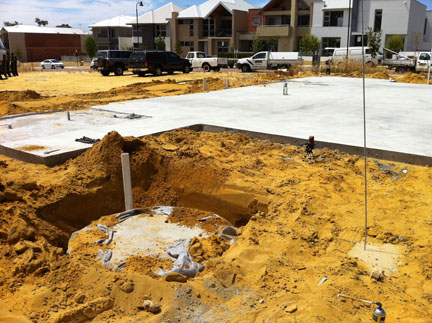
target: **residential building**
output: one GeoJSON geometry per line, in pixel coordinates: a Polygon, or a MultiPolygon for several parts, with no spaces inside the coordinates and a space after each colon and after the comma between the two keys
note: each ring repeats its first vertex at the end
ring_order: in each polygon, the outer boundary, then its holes
{"type": "Polygon", "coordinates": [[[209,55],[216,55],[230,51],[237,47],[239,43],[239,34],[248,32],[248,10],[255,8],[250,4],[243,0],[208,0],[202,4],[192,6],[178,13],[173,13],[172,20],[172,41],[181,56],[185,56],[188,51],[195,50],[203,51],[209,55]]]}
{"type": "MultiPolygon", "coordinates": [[[[277,51],[297,51],[299,50],[301,38],[311,33],[311,20],[313,5],[307,0],[270,0],[258,13],[262,16],[261,23],[256,29],[256,37],[267,39],[272,38],[277,40],[277,51]]],[[[255,22],[259,22],[257,18],[255,22]]]]}
{"type": "MultiPolygon", "coordinates": [[[[399,35],[404,41],[404,51],[413,51],[430,49],[432,44],[432,12],[427,10],[426,6],[415,0],[363,0],[363,11],[364,17],[363,22],[364,28],[364,32],[367,33],[369,26],[374,31],[382,31],[382,39],[381,50],[384,46],[391,35],[399,35]]],[[[326,54],[325,47],[336,47],[361,46],[362,40],[362,10],[361,6],[362,2],[358,0],[315,0],[313,4],[314,8],[313,12],[312,27],[311,33],[321,39],[322,55],[326,54]],[[350,37],[348,37],[348,26],[350,26],[350,37]],[[351,9],[349,6],[351,2],[351,9]]],[[[367,43],[366,36],[364,42],[367,43]]]]}
{"type": "Polygon", "coordinates": [[[4,27],[1,30],[1,38],[5,46],[12,52],[21,56],[21,61],[26,62],[32,62],[41,61],[49,58],[56,59],[61,59],[61,56],[85,55],[84,44],[85,40],[91,33],[75,28],[65,28],[43,27],[27,25],[14,25],[16,26],[4,27]]]}
{"type": "Polygon", "coordinates": [[[138,36],[139,38],[140,49],[148,50],[155,49],[155,37],[163,37],[165,40],[165,48],[169,51],[173,50],[174,46],[171,41],[171,24],[172,14],[182,11],[184,9],[171,2],[153,11],[147,12],[138,18],[138,29],[137,26],[136,19],[133,19],[127,24],[133,26],[133,45],[134,49],[138,49],[138,36]]]}
{"type": "Polygon", "coordinates": [[[130,16],[119,16],[104,20],[89,26],[91,28],[99,49],[104,50],[127,50],[133,48],[132,26],[127,24],[137,18],[130,16]]]}

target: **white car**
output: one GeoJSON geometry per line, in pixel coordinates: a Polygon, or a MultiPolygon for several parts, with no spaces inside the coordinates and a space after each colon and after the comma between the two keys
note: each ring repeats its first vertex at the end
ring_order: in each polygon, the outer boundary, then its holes
{"type": "Polygon", "coordinates": [[[59,68],[64,69],[64,65],[61,61],[54,59],[47,59],[42,62],[41,63],[41,68],[44,69],[55,69],[59,68]]]}
{"type": "Polygon", "coordinates": [[[93,58],[90,64],[90,69],[97,69],[96,62],[98,58],[96,57],[94,58],[93,58]]]}

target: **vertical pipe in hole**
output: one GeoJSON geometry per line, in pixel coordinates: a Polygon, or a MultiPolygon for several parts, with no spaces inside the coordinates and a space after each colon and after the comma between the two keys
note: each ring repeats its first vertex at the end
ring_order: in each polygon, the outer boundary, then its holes
{"type": "Polygon", "coordinates": [[[125,204],[125,211],[129,210],[133,208],[132,191],[131,178],[130,165],[129,154],[127,153],[122,153],[121,156],[122,169],[123,181],[124,192],[125,204]]]}

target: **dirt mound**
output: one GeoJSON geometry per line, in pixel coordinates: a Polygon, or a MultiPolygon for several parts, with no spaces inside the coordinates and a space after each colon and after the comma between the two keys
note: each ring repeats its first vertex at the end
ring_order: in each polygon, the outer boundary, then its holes
{"type": "Polygon", "coordinates": [[[230,223],[224,219],[216,215],[212,212],[195,209],[180,207],[176,207],[167,219],[172,223],[177,223],[191,227],[198,225],[203,229],[209,232],[215,232],[219,226],[226,225],[230,225],[230,223]],[[208,218],[206,220],[201,222],[199,220],[204,218],[208,218]]]}
{"type": "Polygon", "coordinates": [[[423,74],[417,73],[408,73],[396,79],[397,82],[406,83],[407,83],[426,84],[427,80],[425,76],[423,74]]]}
{"type": "Polygon", "coordinates": [[[6,91],[0,92],[0,100],[3,101],[19,101],[36,100],[41,98],[41,95],[35,91],[31,90],[26,90],[24,91],[6,91]]]}
{"type": "Polygon", "coordinates": [[[390,77],[388,73],[381,71],[380,72],[376,72],[370,75],[370,78],[377,79],[386,79],[386,80],[390,79],[390,77]]]}
{"type": "Polygon", "coordinates": [[[373,308],[349,301],[344,302],[336,298],[337,293],[383,302],[390,318],[401,321],[425,321],[432,314],[432,262],[429,212],[432,206],[432,173],[431,168],[368,160],[368,183],[372,198],[368,201],[370,209],[368,249],[374,258],[382,258],[382,253],[374,251],[373,246],[389,243],[401,250],[399,262],[379,282],[371,278],[367,264],[349,254],[355,244],[362,243],[364,219],[364,194],[363,159],[328,149],[316,149],[314,162],[310,164],[303,160],[303,150],[297,147],[275,144],[228,133],[214,134],[181,130],[142,139],[122,138],[114,131],[81,156],[62,165],[50,168],[40,165],[29,165],[0,156],[0,300],[0,320],[23,315],[34,323],[77,320],[93,320],[99,322],[206,321],[210,322],[315,321],[335,320],[368,321],[373,308]],[[180,209],[171,219],[189,223],[188,214],[194,218],[217,213],[227,219],[245,219],[235,242],[231,244],[216,235],[192,240],[189,249],[194,261],[201,261],[207,267],[199,276],[184,283],[168,282],[152,275],[155,269],[171,267],[163,258],[132,258],[122,272],[94,265],[95,240],[106,237],[103,233],[89,240],[88,250],[84,248],[80,257],[64,255],[64,243],[75,229],[81,229],[102,216],[124,210],[120,155],[124,150],[130,153],[135,207],[169,205],[195,208],[203,211],[180,209]],[[145,298],[162,305],[162,312],[157,316],[137,309],[145,298]],[[384,164],[391,165],[390,173],[384,164]],[[318,286],[325,276],[326,281],[318,286]]]}

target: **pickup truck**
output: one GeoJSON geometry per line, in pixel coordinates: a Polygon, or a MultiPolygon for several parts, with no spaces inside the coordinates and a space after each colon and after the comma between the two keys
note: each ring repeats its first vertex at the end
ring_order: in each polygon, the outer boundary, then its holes
{"type": "Polygon", "coordinates": [[[279,68],[287,69],[293,64],[297,63],[301,63],[303,60],[299,56],[299,52],[272,52],[264,51],[260,52],[249,58],[244,58],[238,60],[235,66],[243,72],[250,72],[254,70],[275,69],[281,69],[279,68]]]}
{"type": "Polygon", "coordinates": [[[227,58],[209,57],[208,58],[204,52],[196,51],[192,51],[187,54],[186,59],[188,59],[191,64],[192,69],[193,68],[202,68],[205,72],[209,72],[213,70],[217,72],[223,67],[228,67],[228,62],[227,58]]]}
{"type": "Polygon", "coordinates": [[[417,56],[411,57],[405,56],[388,49],[384,48],[384,50],[392,53],[396,55],[396,58],[388,59],[384,58],[383,63],[385,65],[390,69],[394,68],[398,72],[411,71],[420,72],[424,72],[428,71],[430,63],[432,63],[431,59],[432,53],[430,52],[419,52],[417,56]]]}

